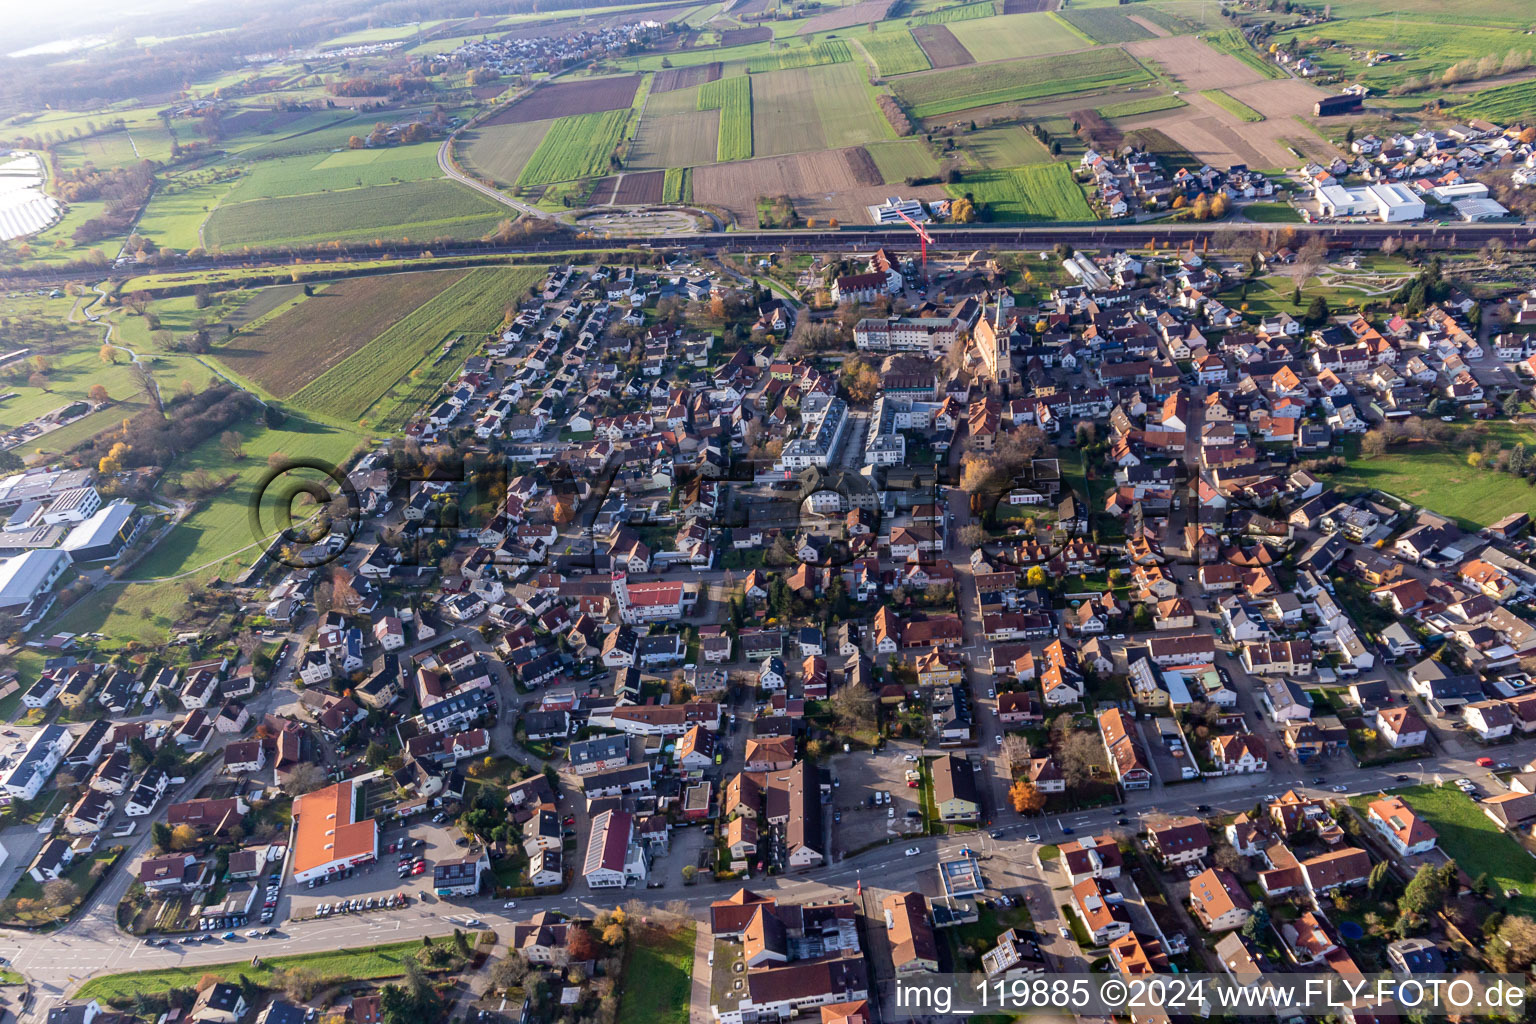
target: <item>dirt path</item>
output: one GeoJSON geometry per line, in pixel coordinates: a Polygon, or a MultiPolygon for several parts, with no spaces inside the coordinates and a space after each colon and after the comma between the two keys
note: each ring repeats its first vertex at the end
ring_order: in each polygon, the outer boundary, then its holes
{"type": "Polygon", "coordinates": [[[1135,15],[1127,15],[1128,19],[1151,33],[1156,37],[1161,38],[1167,38],[1171,36],[1171,33],[1159,25],[1141,16],[1135,15]]]}

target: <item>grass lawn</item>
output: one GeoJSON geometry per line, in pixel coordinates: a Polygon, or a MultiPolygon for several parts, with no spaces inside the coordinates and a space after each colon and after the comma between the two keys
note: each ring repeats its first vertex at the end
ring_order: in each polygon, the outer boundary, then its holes
{"type": "MultiPolygon", "coordinates": [[[[1536,913],[1536,860],[1512,837],[1503,832],[1466,796],[1452,787],[1414,786],[1394,791],[1412,809],[1425,818],[1438,834],[1438,845],[1471,879],[1485,873],[1494,889],[1501,894],[1508,889],[1518,889],[1521,895],[1510,900],[1508,911],[1529,916],[1536,913]]],[[[1350,804],[1363,814],[1375,794],[1350,796],[1350,804]]]]}
{"type": "Polygon", "coordinates": [[[1261,223],[1301,223],[1300,213],[1286,203],[1251,203],[1240,208],[1243,217],[1249,221],[1261,223]]]}
{"type": "Polygon", "coordinates": [[[1038,854],[1039,860],[1043,863],[1053,861],[1058,859],[1060,855],[1059,847],[1052,845],[1046,845],[1039,848],[1038,854]]]}
{"type": "Polygon", "coordinates": [[[112,975],[91,979],[76,992],[74,998],[82,1000],[126,1001],[141,993],[148,995],[166,992],[174,988],[191,988],[203,975],[211,975],[221,980],[232,981],[243,976],[260,985],[271,985],[276,970],[302,967],[315,972],[325,979],[358,980],[395,977],[404,974],[403,960],[422,947],[419,939],[364,949],[343,949],[332,952],[263,958],[260,967],[253,967],[248,959],[229,963],[181,968],[170,968],[112,975]]]}
{"type": "MultiPolygon", "coordinates": [[[[1533,491],[1522,479],[1490,469],[1475,468],[1467,464],[1468,449],[1434,442],[1399,446],[1378,457],[1361,457],[1356,438],[1345,441],[1347,468],[1331,477],[1331,485],[1343,491],[1376,488],[1455,519],[1464,530],[1476,531],[1532,501],[1533,491]]],[[[1523,441],[1528,448],[1536,446],[1536,432],[1513,424],[1498,424],[1487,436],[1502,441],[1506,448],[1523,441]]]]}
{"type": "Polygon", "coordinates": [[[952,960],[958,970],[979,968],[979,962],[962,964],[962,948],[968,945],[977,950],[990,949],[1003,931],[1012,928],[1029,928],[1033,922],[1027,908],[1020,903],[1011,907],[1001,908],[994,903],[979,909],[977,922],[944,930],[949,937],[952,960]]]}
{"type": "Polygon", "coordinates": [[[627,1024],[687,1024],[696,926],[691,923],[677,932],[635,945],[625,975],[619,1018],[627,1024]]]}

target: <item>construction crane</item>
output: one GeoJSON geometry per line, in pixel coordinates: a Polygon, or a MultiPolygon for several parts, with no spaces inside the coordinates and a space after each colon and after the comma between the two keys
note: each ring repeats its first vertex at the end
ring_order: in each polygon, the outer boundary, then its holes
{"type": "Polygon", "coordinates": [[[921,244],[921,256],[922,276],[926,281],[926,246],[934,240],[923,227],[904,212],[898,209],[897,214],[919,237],[921,244]]]}

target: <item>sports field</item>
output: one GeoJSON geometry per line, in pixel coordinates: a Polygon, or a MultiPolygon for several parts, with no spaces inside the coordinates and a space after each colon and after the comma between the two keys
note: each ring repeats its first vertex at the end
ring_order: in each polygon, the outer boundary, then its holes
{"type": "Polygon", "coordinates": [[[229,249],[245,245],[310,245],[345,239],[408,238],[425,242],[438,237],[477,238],[492,230],[506,214],[505,207],[469,189],[446,180],[432,180],[222,205],[214,211],[203,228],[207,246],[229,249]]]}
{"type": "Polygon", "coordinates": [[[400,320],[463,277],[464,270],[383,275],[346,279],[316,288],[315,294],[249,331],[237,333],[215,349],[215,358],[232,372],[280,399],[290,396],[370,342],[384,326],[400,320]]]}
{"type": "Polygon", "coordinates": [[[543,269],[514,267],[472,270],[407,315],[395,320],[377,320],[375,326],[384,330],[293,395],[293,404],[344,422],[358,422],[375,413],[375,418],[392,413],[392,408],[375,409],[390,391],[420,366],[423,372],[444,343],[464,333],[475,339],[498,327],[507,306],[520,300],[528,285],[542,278],[543,269]]]}
{"type": "Polygon", "coordinates": [[[1078,53],[955,68],[902,77],[891,85],[915,117],[928,118],[991,104],[1108,89],[1149,81],[1149,74],[1119,48],[1104,48],[1078,53]]]}

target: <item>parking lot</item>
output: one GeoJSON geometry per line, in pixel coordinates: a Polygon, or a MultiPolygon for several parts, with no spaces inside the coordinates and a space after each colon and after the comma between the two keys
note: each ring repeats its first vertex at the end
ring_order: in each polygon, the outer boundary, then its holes
{"type": "Polygon", "coordinates": [[[465,838],[458,829],[447,823],[435,823],[427,818],[391,827],[381,827],[379,861],[357,867],[315,887],[286,881],[284,894],[290,898],[286,917],[293,919],[313,917],[319,904],[334,905],[351,901],[386,898],[402,892],[413,898],[430,897],[433,867],[439,861],[459,857],[465,852],[459,841],[465,838]],[[401,863],[413,865],[410,873],[401,877],[401,863]]]}
{"type": "Polygon", "coordinates": [[[894,836],[919,834],[922,830],[919,789],[909,787],[905,773],[918,767],[915,760],[918,750],[915,744],[891,743],[878,754],[857,753],[835,756],[832,761],[831,776],[837,780],[830,809],[834,849],[843,852],[861,849],[894,836]]]}

